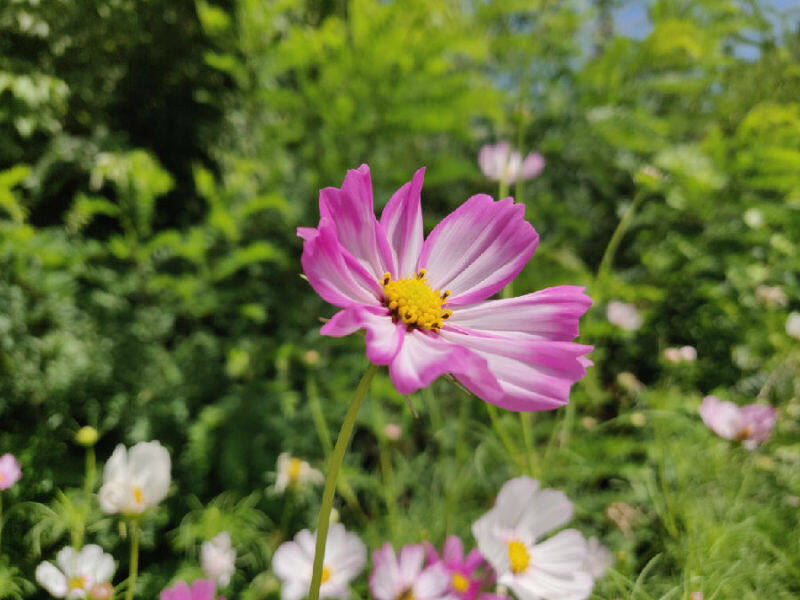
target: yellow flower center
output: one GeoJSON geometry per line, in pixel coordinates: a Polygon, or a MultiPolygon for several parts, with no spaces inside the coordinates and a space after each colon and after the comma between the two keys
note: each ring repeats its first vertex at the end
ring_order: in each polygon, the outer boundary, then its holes
{"type": "Polygon", "coordinates": [[[328,567],[324,566],[322,571],[321,582],[322,583],[324,583],[330,579],[331,575],[331,571],[328,567]]]}
{"type": "Polygon", "coordinates": [[[736,437],[736,441],[742,441],[747,439],[753,434],[753,430],[752,426],[748,425],[741,430],[736,437]]]}
{"type": "Polygon", "coordinates": [[[86,583],[86,578],[82,576],[78,576],[68,579],[68,589],[71,590],[80,589],[78,590],[83,590],[86,583]]]}
{"type": "Polygon", "coordinates": [[[421,268],[417,275],[397,280],[392,280],[390,272],[385,273],[383,283],[384,304],[391,310],[394,317],[404,322],[410,327],[418,327],[435,331],[442,327],[443,321],[451,315],[453,311],[445,309],[447,297],[451,294],[448,289],[442,294],[439,289],[433,289],[425,277],[426,270],[421,268]]]}
{"type": "Polygon", "coordinates": [[[136,485],[133,489],[134,498],[136,503],[138,504],[142,504],[144,497],[143,492],[141,488],[137,486],[136,485]]]}
{"type": "Polygon", "coordinates": [[[397,600],[416,600],[415,595],[414,597],[412,589],[408,589],[401,593],[397,600]]]}
{"type": "Polygon", "coordinates": [[[452,588],[458,592],[465,592],[469,587],[469,580],[465,577],[459,573],[455,573],[452,577],[451,584],[452,588]]]}
{"type": "Polygon", "coordinates": [[[297,458],[291,458],[289,462],[288,471],[288,475],[290,482],[294,484],[298,482],[300,477],[300,472],[302,467],[303,461],[297,458]]]}
{"type": "Polygon", "coordinates": [[[520,574],[527,570],[530,562],[530,555],[525,545],[516,539],[507,543],[507,550],[511,569],[514,574],[520,574]]]}

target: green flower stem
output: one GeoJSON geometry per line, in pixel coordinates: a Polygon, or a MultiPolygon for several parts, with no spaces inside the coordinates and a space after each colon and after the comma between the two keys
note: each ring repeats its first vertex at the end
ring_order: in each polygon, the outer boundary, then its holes
{"type": "Polygon", "coordinates": [[[497,409],[495,405],[485,402],[486,407],[491,421],[492,427],[505,448],[509,455],[519,466],[524,467],[524,466],[520,459],[519,452],[517,448],[509,437],[499,420],[497,413],[497,409]]]}
{"type": "Polygon", "coordinates": [[[93,445],[86,448],[85,471],[85,476],[84,485],[86,492],[90,494],[94,491],[96,472],[96,459],[93,445]]]}
{"type": "Polygon", "coordinates": [[[333,451],[329,465],[319,514],[315,554],[309,596],[309,600],[319,600],[319,595],[323,568],[324,554],[329,526],[330,517],[338,476],[348,444],[352,435],[357,415],[373,377],[379,368],[377,365],[371,364],[361,379],[352,402],[346,414],[333,451]]]}
{"type": "Polygon", "coordinates": [[[133,600],[138,572],[139,544],[139,536],[140,532],[138,519],[131,519],[129,523],[130,527],[130,540],[131,544],[130,559],[128,582],[125,599],[128,600],[133,600]]]}
{"type": "Polygon", "coordinates": [[[645,191],[640,190],[636,194],[628,209],[623,216],[613,234],[605,250],[599,265],[597,276],[597,280],[602,280],[611,268],[617,249],[629,227],[632,221],[638,207],[646,195],[645,191]]]}

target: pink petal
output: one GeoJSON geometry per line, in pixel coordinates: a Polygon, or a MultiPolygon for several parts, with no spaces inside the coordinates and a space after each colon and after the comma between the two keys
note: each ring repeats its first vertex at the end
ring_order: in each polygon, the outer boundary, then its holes
{"type": "Polygon", "coordinates": [[[402,394],[409,394],[428,385],[439,376],[446,373],[452,373],[461,379],[470,381],[472,391],[484,399],[496,399],[501,392],[498,384],[488,372],[486,361],[467,349],[447,343],[434,334],[417,330],[412,330],[406,333],[402,346],[390,365],[389,369],[391,378],[397,390],[402,394]]]}
{"type": "Polygon", "coordinates": [[[192,583],[191,588],[191,596],[192,600],[214,600],[216,589],[216,585],[214,581],[201,579],[192,583]]]}
{"type": "Polygon", "coordinates": [[[372,594],[377,600],[396,600],[396,596],[402,591],[402,584],[395,554],[391,544],[387,542],[381,549],[373,552],[373,568],[369,578],[369,587],[372,594]]]}
{"type": "Polygon", "coordinates": [[[343,307],[361,304],[380,305],[379,297],[382,289],[378,281],[371,277],[369,273],[346,252],[337,239],[335,229],[327,219],[322,219],[315,235],[305,242],[301,260],[304,272],[311,285],[320,296],[331,304],[343,307]]]}
{"type": "Polygon", "coordinates": [[[163,590],[160,595],[160,600],[192,600],[192,598],[189,587],[185,582],[179,581],[173,587],[163,590]]]}
{"type": "Polygon", "coordinates": [[[510,198],[497,202],[487,195],[481,194],[472,197],[439,223],[424,242],[418,265],[427,269],[428,278],[435,287],[451,290],[450,305],[462,305],[483,300],[497,292],[516,276],[530,258],[538,245],[538,235],[532,226],[524,220],[524,205],[514,203],[510,198]]]}
{"type": "Polygon", "coordinates": [[[425,548],[421,545],[407,545],[401,548],[398,558],[398,563],[400,574],[400,579],[405,587],[411,586],[422,570],[425,557],[425,548]]]}
{"type": "Polygon", "coordinates": [[[731,402],[725,401],[721,401],[714,396],[709,395],[705,397],[698,411],[706,426],[720,436],[726,439],[735,439],[742,427],[739,407],[731,402]]]}
{"type": "Polygon", "coordinates": [[[447,564],[458,563],[462,562],[464,553],[463,544],[461,540],[458,536],[452,535],[445,540],[442,551],[442,557],[447,564]]]}
{"type": "Polygon", "coordinates": [[[414,175],[411,181],[403,185],[391,198],[384,209],[380,221],[380,225],[384,230],[391,246],[397,271],[392,274],[397,279],[416,273],[417,262],[424,240],[421,204],[421,191],[424,177],[425,169],[421,168],[414,175]]]}
{"type": "Polygon", "coordinates": [[[499,180],[504,177],[506,166],[510,152],[510,145],[506,142],[500,142],[495,145],[484,145],[479,152],[478,162],[482,172],[488,179],[495,180],[499,180]]]}
{"type": "Polygon", "coordinates": [[[564,285],[544,289],[540,291],[513,298],[485,301],[455,309],[448,323],[471,329],[498,332],[523,332],[548,339],[566,341],[571,341],[579,334],[579,319],[592,304],[592,300],[584,292],[585,288],[578,286],[564,285]]]}
{"type": "MultiPolygon", "coordinates": [[[[503,391],[501,397],[487,400],[508,410],[523,411],[546,410],[556,408],[567,403],[571,386],[585,375],[585,366],[579,358],[591,351],[593,347],[566,342],[537,339],[525,334],[508,334],[502,335],[464,329],[447,324],[440,333],[441,337],[450,343],[468,348],[487,361],[488,369],[498,382],[503,391]]],[[[467,388],[474,392],[469,381],[456,375],[467,388]]]]}
{"type": "Polygon", "coordinates": [[[371,178],[368,166],[363,164],[359,169],[348,171],[341,189],[329,187],[321,190],[319,203],[321,219],[327,218],[335,224],[337,236],[343,247],[377,280],[382,280],[386,271],[393,271],[393,259],[390,246],[383,229],[379,226],[374,213],[371,178]]]}
{"type": "Polygon", "coordinates": [[[539,153],[531,152],[526,156],[521,165],[519,175],[522,180],[528,180],[537,177],[542,171],[544,169],[545,163],[544,157],[539,153]]]}
{"type": "Polygon", "coordinates": [[[485,560],[483,556],[480,551],[476,548],[469,552],[465,558],[462,564],[463,568],[470,572],[474,571],[477,567],[481,565],[485,560]]]}
{"type": "Polygon", "coordinates": [[[740,413],[742,424],[745,428],[750,427],[747,439],[757,442],[762,442],[767,440],[777,420],[777,412],[774,407],[761,404],[750,404],[740,408],[740,413]]]}
{"type": "Polygon", "coordinates": [[[320,330],[320,334],[335,337],[343,337],[362,329],[366,329],[366,341],[367,355],[370,361],[376,364],[384,365],[389,364],[399,351],[403,341],[406,325],[402,323],[395,324],[388,309],[381,307],[354,306],[338,312],[320,330]]]}

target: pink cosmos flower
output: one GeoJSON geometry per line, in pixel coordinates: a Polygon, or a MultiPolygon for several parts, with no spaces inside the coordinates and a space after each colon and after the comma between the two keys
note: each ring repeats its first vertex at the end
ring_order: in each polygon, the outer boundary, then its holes
{"type": "Polygon", "coordinates": [[[524,208],[509,198],[496,202],[485,194],[473,196],[436,226],[424,240],[420,196],[425,169],[421,169],[391,197],[379,220],[375,218],[369,168],[365,165],[348,172],[341,189],[327,187],[320,192],[320,221],[317,228],[298,228],[298,235],[305,240],[302,259],[305,276],[323,299],[343,309],[321,328],[321,334],[340,337],[365,328],[367,357],[374,363],[387,366],[397,391],[407,395],[431,383],[436,377],[449,372],[478,397],[509,410],[527,411],[551,409],[567,403],[571,385],[583,377],[590,362],[585,356],[593,348],[571,342],[578,334],[578,321],[592,303],[579,286],[558,286],[515,298],[488,300],[518,274],[537,248],[538,234],[523,218],[524,208]]]}
{"type": "Polygon", "coordinates": [[[457,600],[450,592],[450,577],[447,570],[441,562],[424,567],[425,551],[423,545],[407,545],[401,549],[399,555],[395,554],[391,544],[387,542],[382,548],[373,553],[373,568],[369,580],[370,591],[376,600],[457,600]]]}
{"type": "MultiPolygon", "coordinates": [[[[216,583],[211,580],[200,579],[193,582],[190,587],[187,583],[182,581],[178,582],[171,588],[163,590],[160,595],[160,600],[215,600],[216,597],[216,583]]],[[[216,600],[226,600],[221,597],[216,600]]]]}
{"type": "Polygon", "coordinates": [[[768,438],[777,419],[777,412],[773,407],[761,404],[751,404],[740,407],[731,402],[718,400],[713,394],[705,397],[699,409],[701,417],[706,425],[719,436],[731,440],[741,441],[746,448],[753,449],[768,438]]]}
{"type": "Polygon", "coordinates": [[[442,564],[447,571],[450,579],[450,594],[462,600],[474,600],[477,595],[478,600],[499,600],[503,597],[480,591],[485,587],[494,583],[495,576],[478,549],[473,549],[465,557],[463,543],[459,537],[452,535],[446,539],[442,549],[441,557],[430,543],[426,543],[427,556],[428,564],[442,564]]]}
{"type": "Polygon", "coordinates": [[[487,178],[496,181],[502,181],[508,184],[514,183],[518,180],[527,180],[537,177],[542,171],[545,165],[544,157],[540,153],[531,152],[523,159],[520,151],[512,150],[508,142],[500,142],[495,145],[484,145],[479,152],[478,162],[482,172],[487,178]]]}
{"type": "Polygon", "coordinates": [[[8,489],[14,485],[21,477],[22,473],[17,459],[11,453],[6,453],[0,457],[0,491],[8,489]]]}

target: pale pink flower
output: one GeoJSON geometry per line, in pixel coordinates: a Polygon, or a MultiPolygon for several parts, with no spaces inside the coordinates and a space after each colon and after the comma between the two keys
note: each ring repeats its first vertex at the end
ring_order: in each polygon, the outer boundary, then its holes
{"type": "Polygon", "coordinates": [[[451,578],[443,564],[440,562],[424,567],[425,551],[423,545],[406,545],[396,554],[388,541],[381,549],[373,553],[373,568],[369,580],[370,591],[376,600],[454,600],[458,598],[450,592],[451,578]]]}
{"type": "Polygon", "coordinates": [[[520,152],[512,149],[507,142],[500,142],[494,145],[484,145],[479,152],[478,162],[482,172],[489,180],[502,181],[508,185],[519,180],[527,180],[537,177],[542,171],[545,165],[544,157],[538,153],[532,152],[523,158],[520,152]]]}
{"type": "Polygon", "coordinates": [[[642,316],[632,304],[619,301],[612,301],[608,303],[606,312],[609,322],[625,330],[632,331],[639,329],[643,322],[642,316]]]}
{"type": "Polygon", "coordinates": [[[679,348],[673,347],[666,348],[663,353],[665,359],[669,362],[675,364],[683,362],[694,362],[697,358],[697,350],[692,346],[686,345],[679,348]]]}
{"type": "MultiPolygon", "coordinates": [[[[182,581],[177,582],[173,587],[163,590],[160,595],[160,600],[216,600],[216,586],[215,581],[200,579],[195,581],[190,585],[182,581]]],[[[219,598],[218,600],[224,600],[224,598],[219,598]]]]}
{"type": "Polygon", "coordinates": [[[679,348],[675,347],[668,347],[663,351],[663,355],[666,360],[671,363],[676,364],[682,361],[682,357],[679,348]]]}
{"type": "Polygon", "coordinates": [[[784,290],[779,286],[770,286],[761,284],[757,287],[755,293],[757,299],[768,307],[771,308],[788,306],[788,297],[784,290]]]}
{"type": "Polygon", "coordinates": [[[584,535],[573,529],[563,530],[543,540],[544,535],[562,527],[572,519],[573,505],[562,492],[551,489],[541,489],[538,481],[527,477],[518,477],[507,482],[499,492],[494,507],[473,524],[472,531],[482,554],[496,571],[499,584],[510,588],[519,600],[583,600],[590,595],[594,583],[591,574],[586,569],[587,547],[584,535]]]}
{"type": "Polygon", "coordinates": [[[228,585],[235,570],[236,551],[233,547],[229,533],[226,531],[222,532],[212,539],[204,542],[201,546],[200,560],[202,568],[207,577],[216,581],[219,585],[224,586],[228,585]]]}
{"type": "Polygon", "coordinates": [[[696,361],[697,357],[697,351],[695,347],[688,345],[684,345],[679,350],[682,360],[688,362],[692,362],[696,361]]]}
{"type": "Polygon", "coordinates": [[[749,449],[753,449],[768,438],[777,419],[777,411],[771,406],[760,404],[751,404],[740,407],[732,402],[722,401],[712,395],[705,397],[698,410],[705,424],[718,435],[726,439],[740,441],[749,449]]]}
{"type": "Polygon", "coordinates": [[[8,489],[14,485],[21,477],[22,473],[18,462],[14,455],[7,453],[0,457],[0,491],[8,489]]]}
{"type": "Polygon", "coordinates": [[[397,441],[401,438],[402,434],[402,429],[399,424],[393,423],[387,423],[384,428],[384,433],[387,438],[392,441],[397,441]]]}
{"type": "Polygon", "coordinates": [[[591,347],[572,343],[578,332],[578,319],[592,303],[579,286],[558,286],[515,298],[487,300],[515,277],[531,257],[538,243],[538,234],[523,218],[524,208],[509,198],[495,203],[488,195],[475,195],[448,216],[424,240],[420,196],[424,173],[423,168],[388,201],[379,221],[375,218],[369,169],[366,165],[348,172],[341,189],[327,187],[320,192],[320,221],[317,228],[298,228],[298,235],[305,240],[302,258],[304,272],[314,289],[327,301],[343,309],[321,328],[321,334],[340,337],[365,328],[367,356],[375,364],[388,365],[391,378],[399,393],[409,394],[429,384],[440,375],[449,373],[482,399],[508,409],[524,411],[552,409],[567,403],[571,385],[584,376],[591,347]]]}

